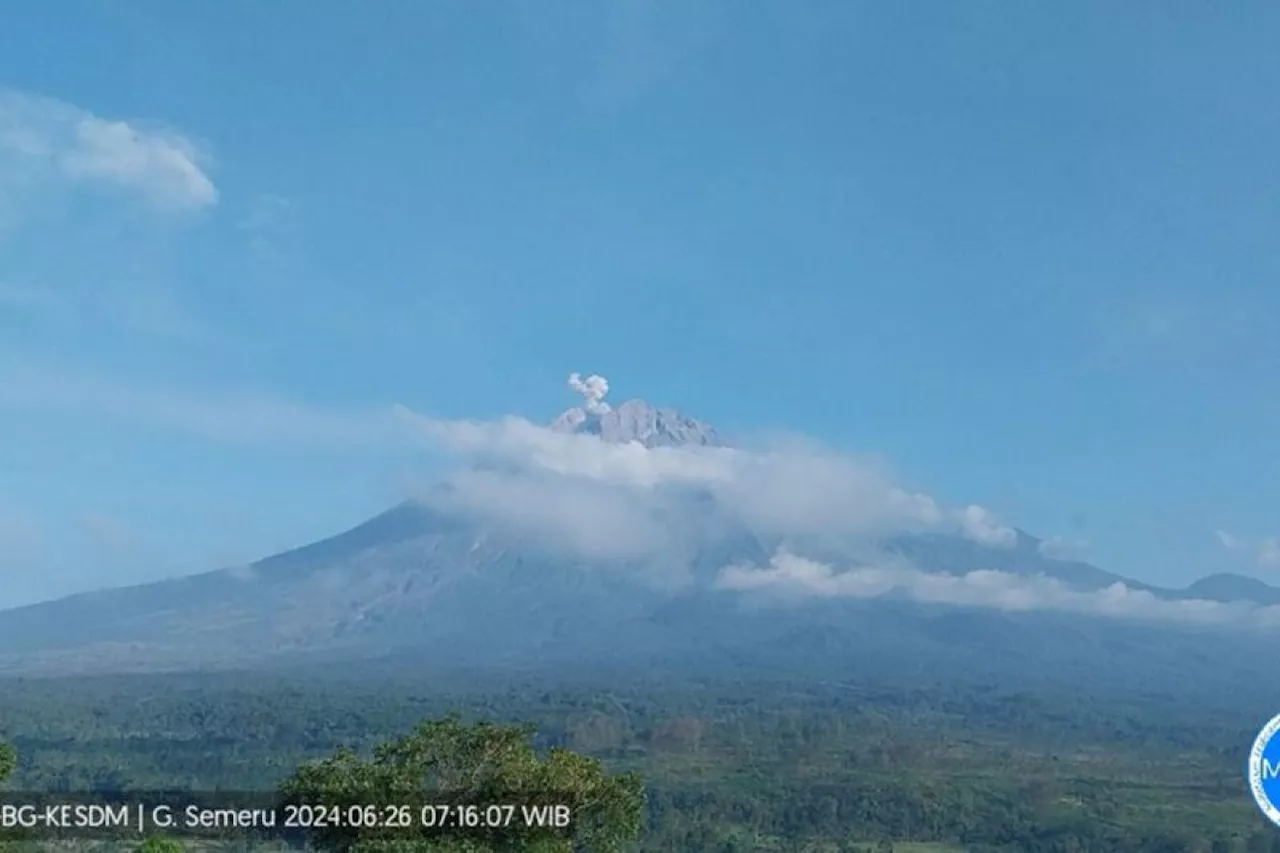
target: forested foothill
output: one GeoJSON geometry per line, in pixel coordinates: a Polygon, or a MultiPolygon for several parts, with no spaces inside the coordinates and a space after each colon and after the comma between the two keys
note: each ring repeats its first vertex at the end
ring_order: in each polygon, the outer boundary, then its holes
{"type": "MultiPolygon", "coordinates": [[[[366,772],[379,744],[405,743],[424,732],[461,732],[477,722],[531,734],[529,755],[575,756],[613,779],[636,779],[639,840],[616,848],[644,851],[909,851],[937,853],[956,851],[1152,851],[1280,851],[1280,833],[1263,820],[1249,798],[1242,767],[1262,709],[1238,708],[1197,695],[1009,690],[982,684],[789,683],[784,679],[684,679],[664,683],[639,676],[567,680],[555,685],[536,679],[416,678],[402,673],[377,678],[240,675],[160,675],[53,680],[9,680],[0,691],[0,734],[17,752],[0,751],[9,789],[53,791],[188,789],[276,790],[287,781],[333,780],[335,750],[366,772]]],[[[420,849],[500,849],[428,846],[420,849]]]]}

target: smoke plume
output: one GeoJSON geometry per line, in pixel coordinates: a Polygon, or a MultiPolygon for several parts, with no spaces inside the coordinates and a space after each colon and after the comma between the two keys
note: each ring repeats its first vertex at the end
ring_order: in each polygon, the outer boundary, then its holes
{"type": "Polygon", "coordinates": [[[575,372],[568,377],[568,384],[571,389],[581,394],[584,398],[583,408],[589,413],[599,415],[610,411],[610,406],[602,399],[607,395],[609,388],[607,380],[602,376],[593,374],[583,379],[580,374],[575,372]]]}

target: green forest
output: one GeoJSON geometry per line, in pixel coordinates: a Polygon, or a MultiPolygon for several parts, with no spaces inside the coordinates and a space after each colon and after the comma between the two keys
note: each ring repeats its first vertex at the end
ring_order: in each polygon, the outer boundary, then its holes
{"type": "MultiPolygon", "coordinates": [[[[565,839],[455,839],[416,849],[483,850],[785,851],[795,853],[1013,851],[1280,852],[1280,833],[1255,811],[1241,771],[1258,719],[1251,712],[1234,712],[1173,696],[1098,697],[1079,691],[1057,695],[1004,691],[994,686],[889,688],[852,684],[687,680],[677,684],[627,682],[458,686],[408,678],[346,682],[246,676],[157,676],[56,681],[9,681],[0,690],[0,737],[10,746],[0,756],[10,791],[115,792],[158,789],[320,791],[335,796],[421,783],[427,756],[458,778],[482,778],[489,792],[523,786],[575,790],[597,808],[594,835],[565,839]]],[[[310,838],[316,847],[380,849],[377,838],[310,838]]]]}

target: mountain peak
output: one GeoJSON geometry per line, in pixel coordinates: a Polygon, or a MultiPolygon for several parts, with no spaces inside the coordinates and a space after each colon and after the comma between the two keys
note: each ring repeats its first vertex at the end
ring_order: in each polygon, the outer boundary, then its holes
{"type": "Polygon", "coordinates": [[[633,399],[614,408],[592,411],[582,407],[574,407],[564,412],[552,422],[551,428],[555,431],[597,435],[606,442],[622,444],[635,441],[649,448],[668,446],[713,446],[721,444],[715,428],[668,408],[654,407],[642,400],[633,399]]]}
{"type": "Polygon", "coordinates": [[[584,397],[584,405],[568,409],[552,422],[551,427],[555,431],[597,435],[607,442],[623,444],[634,441],[650,448],[664,446],[713,446],[721,443],[716,431],[708,425],[668,408],[656,408],[639,399],[630,400],[613,409],[604,399],[609,390],[609,383],[603,376],[592,374],[584,378],[577,372],[568,377],[568,387],[584,397]]]}

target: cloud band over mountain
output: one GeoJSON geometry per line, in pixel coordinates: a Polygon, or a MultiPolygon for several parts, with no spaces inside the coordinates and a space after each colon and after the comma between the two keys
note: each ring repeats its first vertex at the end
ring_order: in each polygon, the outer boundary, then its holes
{"type": "Polygon", "coordinates": [[[1057,579],[1041,575],[1027,576],[979,568],[962,574],[929,573],[904,563],[851,567],[844,570],[781,550],[766,566],[730,566],[723,570],[716,583],[720,589],[751,593],[770,592],[792,598],[875,599],[894,595],[922,603],[994,609],[1007,612],[1069,612],[1103,617],[1213,627],[1280,629],[1280,606],[1261,606],[1247,602],[1222,602],[1191,598],[1169,600],[1119,582],[1100,590],[1076,590],[1057,579]]]}
{"type": "MultiPolygon", "coordinates": [[[[427,451],[444,457],[443,488],[424,488],[416,497],[438,508],[505,525],[586,560],[620,561],[670,582],[708,529],[744,531],[784,546],[768,565],[722,565],[716,584],[718,589],[791,598],[874,598],[893,593],[924,602],[1006,610],[1046,610],[1193,624],[1271,627],[1280,624],[1277,609],[1186,598],[1172,601],[1120,583],[1101,590],[1077,590],[1056,579],[1004,573],[975,562],[958,572],[932,572],[901,559],[846,567],[803,557],[786,550],[788,543],[819,542],[863,551],[890,536],[941,531],[962,536],[994,553],[1016,546],[1020,534],[980,505],[946,506],[932,496],[902,486],[878,460],[827,449],[799,439],[755,447],[645,446],[637,442],[610,442],[589,433],[559,431],[518,417],[473,421],[434,418],[401,406],[359,413],[323,410],[258,395],[205,395],[138,388],[84,375],[58,377],[30,369],[14,371],[0,393],[0,403],[48,406],[168,427],[218,441],[352,447],[402,453],[411,461],[427,451]]],[[[590,377],[581,383],[603,397],[604,379],[590,377]]],[[[1035,549],[1048,559],[1059,555],[1053,539],[1035,549]]]]}

